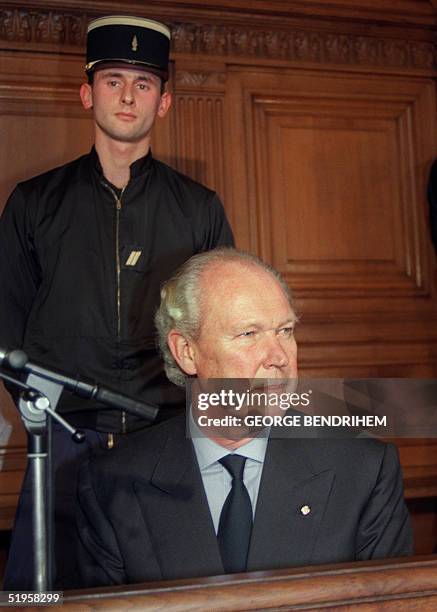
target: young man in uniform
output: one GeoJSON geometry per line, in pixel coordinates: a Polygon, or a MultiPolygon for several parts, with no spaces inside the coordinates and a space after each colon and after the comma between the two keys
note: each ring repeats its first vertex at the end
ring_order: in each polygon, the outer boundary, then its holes
{"type": "MultiPolygon", "coordinates": [[[[145,18],[112,16],[95,19],[88,27],[86,71],[89,80],[79,89],[82,105],[93,112],[96,143],[88,155],[18,185],[10,197],[0,221],[0,345],[13,349],[22,348],[33,361],[77,377],[87,377],[141,401],[160,406],[159,421],[175,413],[183,397],[167,380],[155,345],[153,315],[159,300],[159,287],[190,255],[222,245],[231,245],[234,239],[217,194],[153,158],[150,145],[154,120],[164,118],[171,106],[171,94],[164,89],[168,76],[170,32],[165,25],[145,18]]],[[[68,586],[72,568],[68,548],[72,535],[77,466],[89,448],[98,445],[113,446],[117,436],[148,426],[147,421],[64,393],[57,410],[74,426],[88,431],[86,445],[75,447],[67,433],[54,426],[53,455],[56,491],[55,508],[56,549],[64,554],[57,556],[57,584],[68,586]]],[[[5,589],[32,589],[30,483],[27,477],[18,511],[5,579],[5,589]]]]}

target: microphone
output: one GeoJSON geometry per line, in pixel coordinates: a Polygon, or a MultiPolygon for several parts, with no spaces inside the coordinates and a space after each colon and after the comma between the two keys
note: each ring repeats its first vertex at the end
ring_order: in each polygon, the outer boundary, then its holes
{"type": "Polygon", "coordinates": [[[67,389],[74,394],[87,399],[94,399],[110,407],[122,410],[139,417],[152,421],[156,418],[159,410],[157,407],[143,403],[105,387],[98,385],[91,381],[83,379],[74,379],[62,373],[47,369],[37,364],[30,362],[26,353],[20,349],[9,351],[0,347],[0,367],[4,364],[15,370],[28,372],[45,379],[56,383],[67,389]]]}

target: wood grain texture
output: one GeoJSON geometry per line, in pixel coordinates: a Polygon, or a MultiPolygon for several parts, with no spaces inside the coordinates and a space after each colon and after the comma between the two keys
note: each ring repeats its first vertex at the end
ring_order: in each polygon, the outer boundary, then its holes
{"type": "Polygon", "coordinates": [[[429,163],[434,149],[423,150],[427,143],[427,134],[418,133],[419,126],[412,121],[413,116],[432,115],[434,104],[432,81],[424,80],[421,84],[393,79],[388,95],[385,80],[348,77],[334,73],[323,75],[306,72],[266,71],[231,73],[239,81],[241,110],[236,120],[250,127],[246,131],[248,209],[246,213],[258,221],[251,238],[265,258],[272,262],[289,280],[300,298],[322,290],[325,299],[341,292],[344,297],[360,294],[368,298],[380,295],[422,295],[430,283],[427,259],[421,257],[420,244],[428,239],[418,217],[419,199],[423,203],[423,184],[417,187],[417,178],[409,169],[429,163]],[[413,144],[414,140],[419,140],[420,160],[413,144]]]}
{"type": "Polygon", "coordinates": [[[223,96],[213,94],[208,96],[200,95],[183,95],[179,94],[176,98],[177,116],[176,120],[178,151],[176,166],[182,172],[216,190],[223,198],[225,194],[224,175],[223,142],[224,138],[223,129],[223,96]]]}
{"type": "Polygon", "coordinates": [[[63,606],[51,606],[46,610],[72,610],[84,612],[98,610],[122,610],[141,609],[180,612],[187,610],[203,612],[207,609],[222,612],[256,610],[321,610],[345,610],[354,609],[370,611],[383,610],[434,610],[437,603],[437,591],[436,586],[437,564],[436,557],[432,556],[418,561],[398,560],[313,567],[219,577],[128,586],[66,594],[63,606]]]}

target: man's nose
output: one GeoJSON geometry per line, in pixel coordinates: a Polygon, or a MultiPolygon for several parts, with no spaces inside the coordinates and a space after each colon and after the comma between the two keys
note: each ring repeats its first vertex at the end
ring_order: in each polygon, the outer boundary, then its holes
{"type": "Polygon", "coordinates": [[[264,367],[267,368],[282,368],[288,366],[290,357],[287,351],[282,344],[280,339],[275,335],[273,336],[266,336],[265,341],[264,352],[265,350],[264,367]]]}
{"type": "Polygon", "coordinates": [[[123,89],[122,94],[122,102],[127,105],[132,105],[136,102],[135,101],[133,86],[129,84],[126,84],[123,89]]]}

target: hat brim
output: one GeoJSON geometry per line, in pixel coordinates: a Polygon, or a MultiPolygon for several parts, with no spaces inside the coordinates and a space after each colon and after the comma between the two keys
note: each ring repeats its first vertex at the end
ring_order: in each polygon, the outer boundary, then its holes
{"type": "Polygon", "coordinates": [[[142,70],[153,74],[161,78],[165,83],[168,79],[169,75],[167,71],[156,66],[142,62],[123,59],[107,59],[103,60],[99,60],[86,67],[86,73],[90,74],[100,70],[111,68],[122,68],[142,70]]]}

